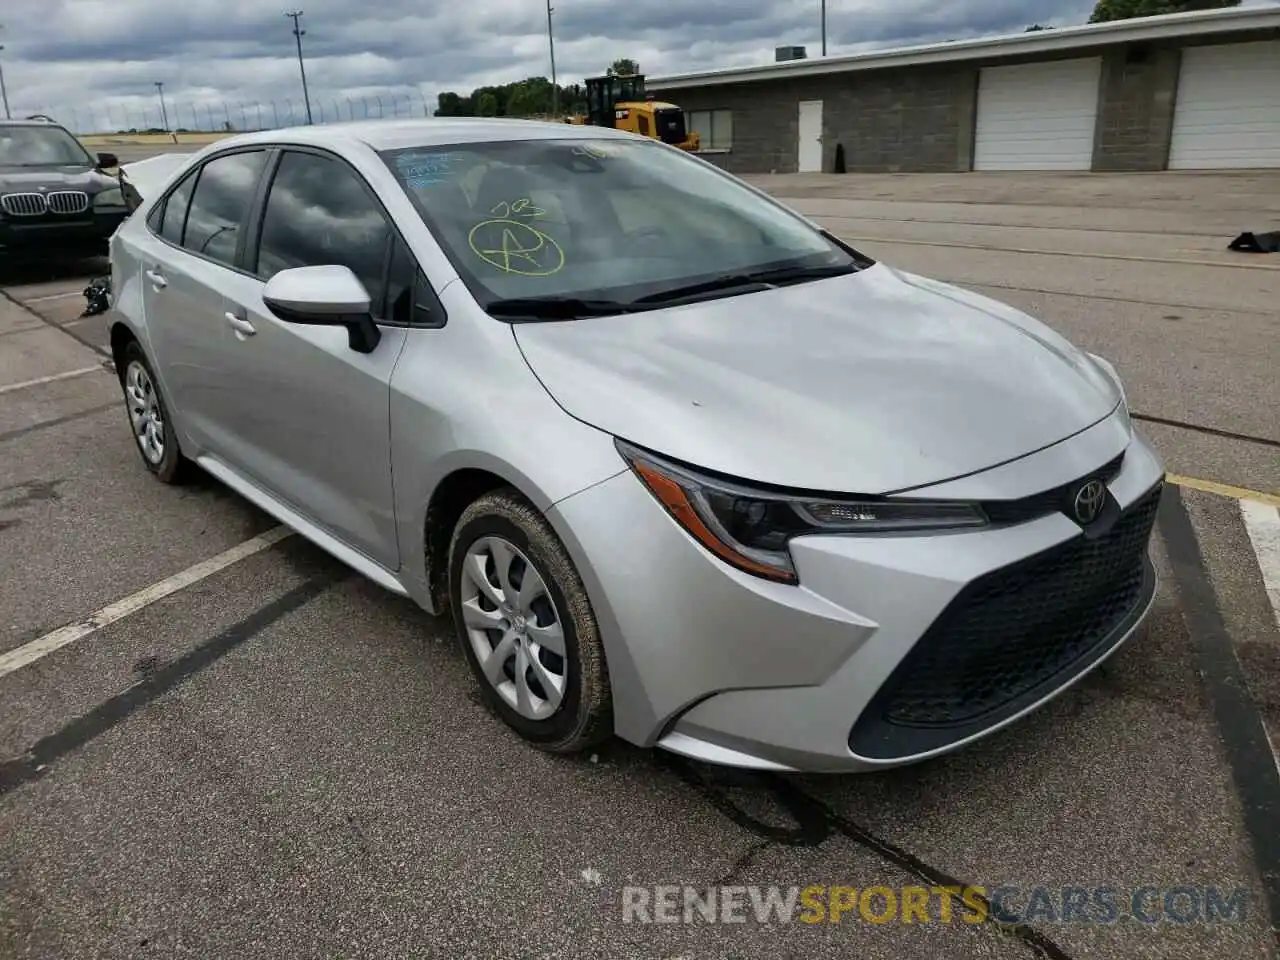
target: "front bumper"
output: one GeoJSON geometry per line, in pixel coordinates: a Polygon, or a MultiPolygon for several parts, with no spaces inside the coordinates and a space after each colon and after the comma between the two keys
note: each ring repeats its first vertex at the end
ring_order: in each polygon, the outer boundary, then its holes
{"type": "Polygon", "coordinates": [[[107,241],[129,214],[123,210],[88,214],[72,218],[51,215],[29,218],[0,217],[0,252],[8,256],[47,255],[63,253],[105,253],[107,241]]]}
{"type": "MultiPolygon", "coordinates": [[[[791,541],[800,586],[773,584],[727,567],[684,533],[629,471],[559,503],[551,516],[581,571],[601,627],[614,688],[617,733],[624,739],[719,763],[764,769],[839,772],[899,766],[955,750],[1013,722],[1073,684],[1123,644],[1144,620],[1157,588],[1147,549],[1164,474],[1159,458],[1125,423],[1109,420],[1060,445],[999,469],[1000,483],[1014,497],[1035,489],[1052,465],[1089,461],[1081,473],[1097,468],[1123,448],[1123,464],[1107,485],[1120,514],[1108,531],[1089,538],[1062,513],[980,530],[916,536],[807,536],[791,541]]],[[[991,493],[992,478],[978,475],[970,483],[991,493]]]]}

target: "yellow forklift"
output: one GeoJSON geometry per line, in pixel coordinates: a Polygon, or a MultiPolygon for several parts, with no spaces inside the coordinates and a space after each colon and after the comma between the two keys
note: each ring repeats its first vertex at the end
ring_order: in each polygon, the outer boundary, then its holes
{"type": "Polygon", "coordinates": [[[683,109],[673,104],[659,101],[646,93],[644,75],[623,75],[608,75],[586,79],[587,114],[567,118],[565,123],[611,127],[650,137],[684,150],[695,152],[700,149],[700,135],[687,130],[683,109]]]}

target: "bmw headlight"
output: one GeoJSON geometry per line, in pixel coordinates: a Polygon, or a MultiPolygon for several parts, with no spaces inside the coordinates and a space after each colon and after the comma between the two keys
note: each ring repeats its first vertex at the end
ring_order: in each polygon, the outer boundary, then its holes
{"type": "Polygon", "coordinates": [[[93,206],[96,211],[108,212],[127,211],[128,209],[122,189],[118,186],[108,188],[95,195],[93,202],[93,206]]]}
{"type": "Polygon", "coordinates": [[[879,534],[985,526],[988,520],[977,504],[882,498],[829,497],[755,489],[678,465],[618,440],[615,445],[641,481],[686,531],[719,558],[741,570],[773,581],[793,584],[798,582],[787,544],[792,537],[810,534],[879,534]]]}

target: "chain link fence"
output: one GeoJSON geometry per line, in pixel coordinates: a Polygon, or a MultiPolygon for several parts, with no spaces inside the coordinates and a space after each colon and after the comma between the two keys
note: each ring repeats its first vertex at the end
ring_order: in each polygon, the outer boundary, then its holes
{"type": "MultiPolygon", "coordinates": [[[[153,105],[108,103],[76,106],[50,107],[14,103],[11,112],[14,117],[43,116],[51,118],[81,136],[94,135],[197,132],[208,133],[256,131],[306,124],[308,120],[306,103],[300,98],[258,102],[211,101],[189,102],[165,100],[163,110],[158,99],[153,105]]],[[[353,120],[433,116],[435,107],[422,96],[402,93],[311,98],[311,120],[317,124],[353,120]]]]}

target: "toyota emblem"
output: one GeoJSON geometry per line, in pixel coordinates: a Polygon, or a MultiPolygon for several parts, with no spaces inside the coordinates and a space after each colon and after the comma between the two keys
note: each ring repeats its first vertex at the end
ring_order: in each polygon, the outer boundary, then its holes
{"type": "Polygon", "coordinates": [[[1101,512],[1106,498],[1106,489],[1103,483],[1097,479],[1092,479],[1083,484],[1076,493],[1073,500],[1073,510],[1075,518],[1081,525],[1087,525],[1097,519],[1101,512]]]}

